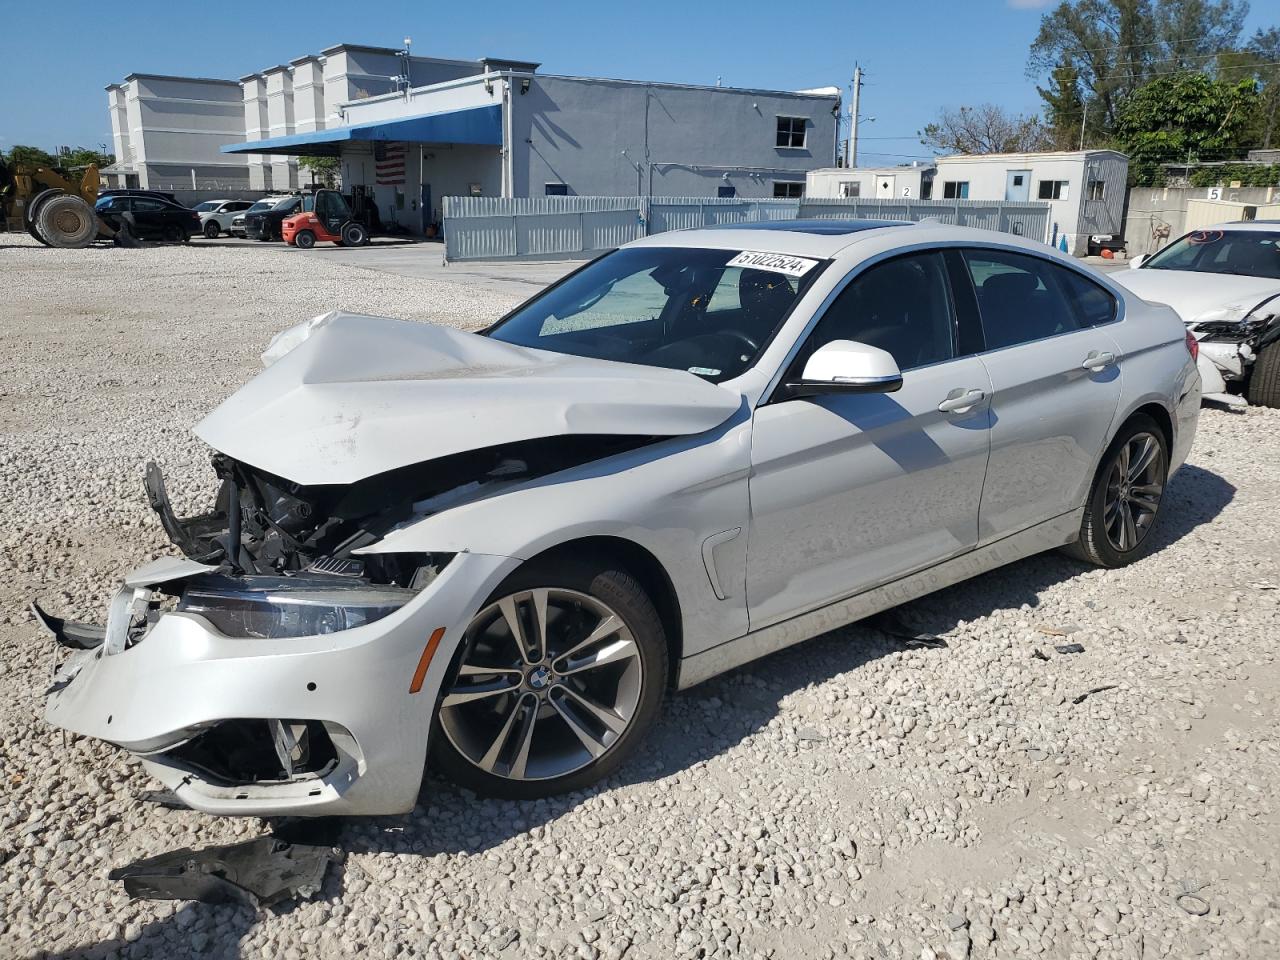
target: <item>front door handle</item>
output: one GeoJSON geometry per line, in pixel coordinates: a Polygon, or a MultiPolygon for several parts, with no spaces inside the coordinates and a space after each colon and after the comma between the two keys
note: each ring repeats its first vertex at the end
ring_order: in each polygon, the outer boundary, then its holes
{"type": "Polygon", "coordinates": [[[962,413],[982,402],[986,397],[986,392],[980,389],[970,389],[958,388],[949,392],[946,398],[938,406],[938,410],[945,413],[962,413]]]}
{"type": "Polygon", "coordinates": [[[1087,369],[1093,372],[1098,372],[1116,362],[1116,358],[1113,352],[1105,351],[1098,351],[1094,350],[1089,352],[1085,359],[1081,364],[1082,368],[1087,369]]]}

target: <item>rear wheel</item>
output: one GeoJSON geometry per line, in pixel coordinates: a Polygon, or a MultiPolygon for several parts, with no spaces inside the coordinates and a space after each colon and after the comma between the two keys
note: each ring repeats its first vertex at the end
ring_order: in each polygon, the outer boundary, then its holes
{"type": "Polygon", "coordinates": [[[82,198],[68,194],[52,197],[42,203],[37,214],[40,235],[51,246],[67,249],[83,248],[91,243],[97,235],[97,220],[95,212],[82,198]]]}
{"type": "Polygon", "coordinates": [[[1097,474],[1086,505],[1079,540],[1066,548],[1066,552],[1086,562],[1109,568],[1121,567],[1144,557],[1151,547],[1151,533],[1157,522],[1168,473],[1167,441],[1156,422],[1143,414],[1128,420],[1107,451],[1097,474]]]}
{"type": "Polygon", "coordinates": [[[658,713],[667,674],[667,649],[663,627],[652,602],[634,578],[618,567],[555,562],[522,569],[501,585],[467,628],[440,700],[432,738],[434,762],[455,782],[491,796],[532,799],[582,788],[609,775],[632,754],[658,713]]]}
{"type": "Polygon", "coordinates": [[[1267,345],[1260,350],[1255,360],[1250,376],[1247,393],[1247,400],[1251,404],[1273,408],[1280,408],[1280,340],[1267,345]]]}
{"type": "Polygon", "coordinates": [[[203,233],[206,238],[211,239],[215,239],[219,236],[221,231],[218,223],[214,220],[210,219],[205,224],[203,228],[203,233]]]}
{"type": "Polygon", "coordinates": [[[368,232],[363,225],[357,222],[352,221],[343,225],[340,236],[345,246],[359,246],[367,244],[369,240],[368,232]]]}
{"type": "Polygon", "coordinates": [[[295,235],[294,241],[297,247],[304,249],[310,249],[314,247],[316,242],[315,234],[309,230],[300,230],[295,235]]]}

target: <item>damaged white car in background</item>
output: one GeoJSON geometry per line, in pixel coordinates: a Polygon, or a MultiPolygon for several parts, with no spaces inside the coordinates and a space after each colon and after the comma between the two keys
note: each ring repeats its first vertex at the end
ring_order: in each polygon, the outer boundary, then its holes
{"type": "Polygon", "coordinates": [[[634,751],[668,689],[686,687],[795,642],[1033,553],[1061,546],[1103,567],[1129,563],[1151,550],[1165,484],[1191,447],[1201,394],[1192,341],[1172,310],[1146,302],[1047,247],[990,231],[878,221],[801,221],[663,234],[608,253],[553,285],[483,333],[333,312],[285,333],[270,347],[267,368],[195,428],[215,452],[216,504],[205,516],[176,517],[154,464],[147,470],[146,493],[181,556],[128,573],[101,628],[36,613],[68,653],[48,694],[49,722],[121,746],[193,809],[222,814],[392,814],[415,806],[426,764],[483,793],[525,798],[580,788],[609,774],[634,751]]]}
{"type": "Polygon", "coordinates": [[[1199,365],[1205,395],[1243,396],[1252,404],[1280,409],[1280,221],[1229,222],[1187,233],[1152,256],[1135,258],[1130,265],[1135,269],[1112,274],[1112,279],[1150,301],[1167,304],[1177,311],[1199,343],[1199,365]]]}

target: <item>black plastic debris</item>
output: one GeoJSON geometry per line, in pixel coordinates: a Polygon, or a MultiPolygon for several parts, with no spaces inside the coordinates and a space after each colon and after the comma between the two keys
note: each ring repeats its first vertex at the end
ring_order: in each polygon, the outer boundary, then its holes
{"type": "Polygon", "coordinates": [[[1055,645],[1054,649],[1060,654],[1075,654],[1084,653],[1085,649],[1083,645],[1079,643],[1070,643],[1066,644],[1055,645]]]}
{"type": "Polygon", "coordinates": [[[949,648],[946,640],[932,633],[916,631],[902,621],[899,617],[888,614],[882,614],[870,619],[869,625],[888,636],[901,641],[907,648],[930,649],[949,648]]]}
{"type": "Polygon", "coordinates": [[[1031,655],[1034,658],[1043,661],[1048,661],[1049,657],[1038,648],[1033,648],[1031,655]]]}
{"type": "Polygon", "coordinates": [[[268,907],[288,899],[310,896],[320,891],[329,865],[342,859],[341,851],[330,845],[293,842],[280,836],[263,836],[248,841],[198,850],[184,848],[141,860],[110,872],[107,878],[123,881],[126,892],[134,899],[193,900],[209,903],[240,903],[255,907],[268,907]]]}
{"type": "Polygon", "coordinates": [[[190,809],[174,792],[166,790],[147,790],[139,794],[139,800],[170,809],[183,810],[190,809]]]}
{"type": "Polygon", "coordinates": [[[1091,688],[1085,691],[1072,699],[1072,704],[1081,704],[1091,695],[1118,688],[1116,684],[1109,684],[1091,688]]]}

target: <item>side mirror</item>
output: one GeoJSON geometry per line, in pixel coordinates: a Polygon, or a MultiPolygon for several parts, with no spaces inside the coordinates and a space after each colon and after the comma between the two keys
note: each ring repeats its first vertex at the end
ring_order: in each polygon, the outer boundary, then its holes
{"type": "Polygon", "coordinates": [[[1129,269],[1137,269],[1149,259],[1150,254],[1141,254],[1129,260],[1129,269]]]}
{"type": "Polygon", "coordinates": [[[807,360],[800,379],[784,383],[785,395],[790,398],[829,394],[852,393],[885,393],[897,391],[903,384],[902,374],[892,355],[883,349],[850,340],[835,340],[822,345],[807,360]]]}

